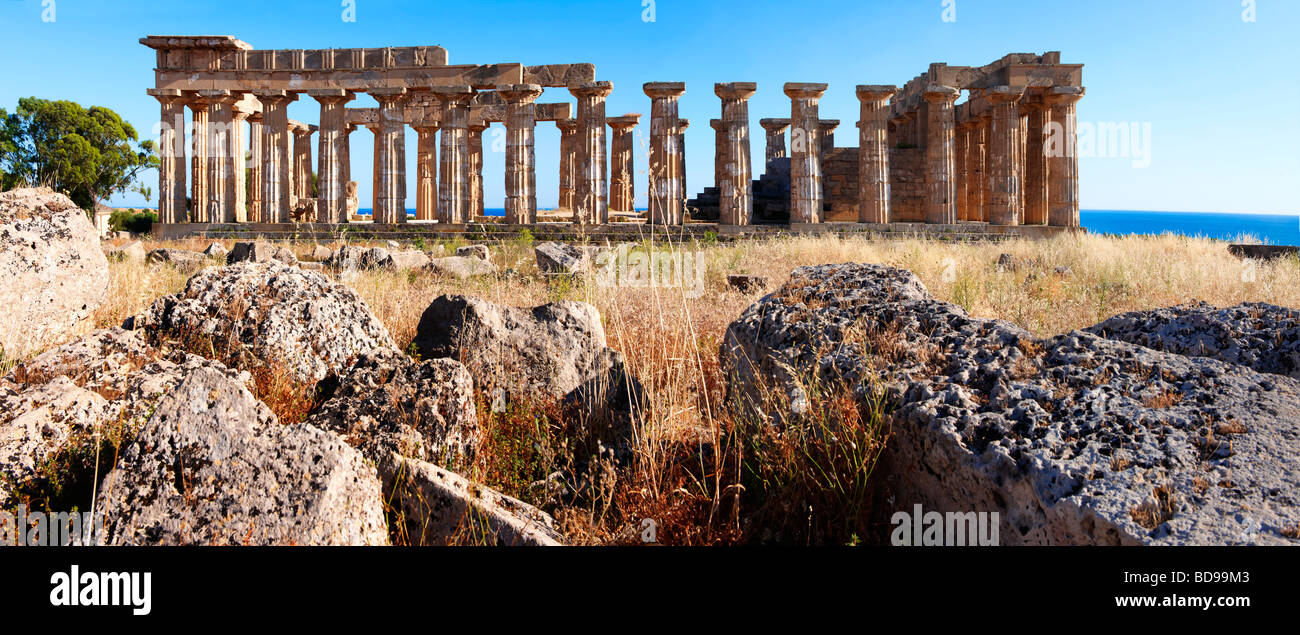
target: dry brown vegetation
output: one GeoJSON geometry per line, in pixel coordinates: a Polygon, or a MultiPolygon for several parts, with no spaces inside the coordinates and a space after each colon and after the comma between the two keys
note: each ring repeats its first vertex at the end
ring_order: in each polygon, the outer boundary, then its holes
{"type": "MultiPolygon", "coordinates": [[[[604,288],[591,280],[539,276],[529,239],[493,244],[493,261],[514,274],[460,281],[435,278],[423,273],[374,271],[343,275],[341,280],[360,294],[404,349],[411,341],[423,309],[440,293],[470,294],[507,305],[527,306],[565,298],[592,302],[602,313],[610,345],[624,353],[630,370],[646,388],[632,463],[615,467],[593,457],[567,415],[553,404],[523,405],[494,415],[479,398],[486,440],[478,461],[458,468],[473,478],[552,511],[572,542],[601,544],[635,542],[642,518],[655,518],[660,543],[707,544],[764,541],[807,543],[873,541],[868,478],[884,441],[878,409],[864,408],[841,389],[817,389],[809,424],[795,432],[731,414],[717,354],[725,327],[758,297],[727,289],[726,274],[749,273],[769,276],[772,292],[799,265],[844,262],[884,263],[913,270],[936,297],[959,304],[975,316],[1006,319],[1041,337],[1088,326],[1117,313],[1201,300],[1222,306],[1253,300],[1300,307],[1300,264],[1293,260],[1247,266],[1228,254],[1224,242],[1171,236],[1114,238],[1084,235],[1033,241],[975,243],[824,237],[790,237],[758,242],[675,245],[700,250],[706,260],[705,293],[693,298],[678,289],[604,288]],[[579,464],[587,477],[580,492],[562,503],[554,500],[551,481],[576,478],[579,464]],[[1034,265],[999,273],[996,263],[1002,252],[1034,265]]],[[[188,275],[163,266],[113,262],[109,302],[95,315],[99,326],[114,326],[158,297],[181,289],[188,275]]],[[[270,378],[262,378],[267,396],[300,409],[306,401],[284,395],[270,378]]],[[[1167,498],[1154,508],[1133,511],[1144,525],[1172,512],[1167,498]]],[[[200,251],[209,241],[195,239],[167,245],[200,251]]],[[[1027,343],[1026,365],[1040,353],[1027,343]]],[[[294,250],[305,256],[314,245],[300,244],[294,250]]]]}

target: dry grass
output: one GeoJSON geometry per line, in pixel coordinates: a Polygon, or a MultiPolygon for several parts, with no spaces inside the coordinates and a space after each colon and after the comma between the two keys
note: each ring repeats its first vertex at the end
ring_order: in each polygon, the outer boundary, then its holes
{"type": "MultiPolygon", "coordinates": [[[[775,289],[797,265],[872,261],[915,271],[935,296],[960,305],[975,316],[1009,320],[1042,337],[1091,325],[1120,312],[1201,300],[1222,306],[1255,300],[1300,308],[1300,264],[1292,260],[1246,265],[1228,254],[1223,242],[1174,236],[1116,238],[1082,235],[1035,241],[976,243],[825,237],[791,237],[759,242],[673,246],[701,250],[706,263],[705,293],[695,298],[679,289],[601,287],[591,278],[548,278],[537,273],[529,239],[493,245],[493,262],[515,274],[464,281],[437,279],[422,273],[372,271],[345,276],[342,281],[360,294],[402,347],[408,347],[424,308],[440,293],[470,294],[503,304],[527,306],[564,298],[592,302],[602,313],[610,346],[625,353],[629,369],[647,389],[637,414],[641,424],[631,465],[588,467],[590,487],[565,505],[549,502],[544,480],[575,465],[566,417],[547,404],[483,418],[487,445],[477,466],[457,466],[486,483],[552,510],[572,541],[589,543],[632,542],[642,519],[655,518],[661,543],[711,544],[758,540],[789,542],[854,542],[869,530],[870,496],[864,485],[880,449],[879,413],[861,409],[842,392],[824,389],[812,409],[816,423],[802,435],[783,434],[772,426],[737,416],[724,404],[725,388],[717,353],[726,326],[757,298],[727,289],[726,274],[745,273],[766,275],[775,289]],[[998,272],[996,262],[1003,252],[1029,264],[1014,272],[998,272]],[[847,437],[858,443],[852,453],[826,439],[847,437]]],[[[158,297],[181,289],[188,276],[165,266],[113,262],[109,303],[95,315],[99,326],[114,326],[158,297]]],[[[1156,494],[1157,505],[1133,512],[1146,527],[1171,513],[1172,502],[1156,494]]],[[[211,241],[192,240],[166,245],[198,250],[211,241]]],[[[1028,367],[1040,353],[1031,347],[1024,350],[1028,367]]],[[[304,256],[315,245],[298,243],[293,250],[304,256]]],[[[888,332],[869,336],[888,340],[888,332]]]]}

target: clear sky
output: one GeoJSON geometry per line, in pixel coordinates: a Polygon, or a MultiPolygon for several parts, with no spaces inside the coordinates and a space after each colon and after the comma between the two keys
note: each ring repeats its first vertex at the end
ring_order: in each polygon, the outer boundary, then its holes
{"type": "MultiPolygon", "coordinates": [[[[935,62],[980,66],[1011,52],[1061,51],[1063,63],[1083,63],[1087,94],[1078,109],[1081,131],[1098,124],[1136,125],[1138,143],[1081,159],[1081,206],[1091,209],[1297,213],[1300,178],[1300,84],[1295,75],[1300,53],[1300,0],[880,0],[812,1],[596,0],[574,1],[507,0],[442,2],[425,0],[0,0],[1,107],[12,110],[21,96],[68,99],[115,109],[145,134],[152,134],[160,108],[144,91],[153,85],[154,52],[137,43],[147,34],[229,34],[262,49],[439,45],[448,49],[451,64],[514,62],[533,64],[592,62],[600,79],[614,82],[607,113],[650,112],[641,84],[648,81],[685,81],[680,113],[693,122],[687,133],[688,187],[693,193],[712,181],[713,132],[707,121],[720,115],[714,82],[755,81],[760,88],[750,104],[755,165],[761,165],[763,146],[759,117],[789,117],[790,104],[780,88],[787,81],[829,82],[821,116],[843,120],[836,136],[838,146],[856,146],[857,84],[902,84],[935,62]],[[343,20],[349,5],[355,5],[355,22],[343,20]]],[[[551,123],[539,123],[537,150],[539,204],[552,207],[557,199],[558,132],[551,123]]],[[[361,188],[362,207],[370,207],[371,137],[363,128],[352,136],[353,173],[361,188]]],[[[485,138],[486,207],[502,207],[504,152],[491,151],[492,136],[485,138]]],[[[644,206],[647,117],[642,120],[636,152],[638,206],[644,206]]],[[[315,124],[319,113],[315,100],[304,97],[290,107],[290,117],[315,124]]],[[[571,100],[565,89],[549,89],[540,101],[571,100]]],[[[117,205],[142,205],[139,195],[124,194],[111,201],[117,205]]],[[[408,132],[407,151],[413,183],[415,133],[408,132]]],[[[350,105],[371,106],[374,101],[364,96],[350,105]]],[[[414,186],[408,185],[408,207],[414,207],[414,186]]]]}

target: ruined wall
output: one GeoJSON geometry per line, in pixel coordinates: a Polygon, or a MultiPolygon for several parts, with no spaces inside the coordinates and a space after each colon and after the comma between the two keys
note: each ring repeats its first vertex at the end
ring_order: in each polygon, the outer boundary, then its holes
{"type": "Polygon", "coordinates": [[[924,222],[925,184],[925,148],[904,148],[894,147],[889,150],[890,193],[891,221],[924,222]]]}
{"type": "Polygon", "coordinates": [[[840,148],[836,147],[823,160],[822,166],[823,174],[824,217],[826,222],[858,222],[858,205],[859,153],[858,148],[840,148]]]}

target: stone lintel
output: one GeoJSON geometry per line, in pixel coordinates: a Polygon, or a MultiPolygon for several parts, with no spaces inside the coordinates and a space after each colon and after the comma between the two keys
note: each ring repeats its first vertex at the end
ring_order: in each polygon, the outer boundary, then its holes
{"type": "Polygon", "coordinates": [[[561,64],[532,66],[524,67],[522,75],[522,83],[536,84],[545,87],[567,87],[574,84],[594,81],[595,72],[593,63],[578,63],[576,64],[561,64]]]}
{"type": "Polygon", "coordinates": [[[487,90],[502,84],[522,84],[523,68],[521,64],[495,64],[488,65],[435,66],[381,71],[371,70],[266,70],[250,69],[238,71],[182,70],[159,69],[156,73],[156,86],[160,88],[253,90],[262,89],[277,89],[303,92],[315,89],[341,88],[361,92],[382,87],[416,88],[433,86],[466,85],[487,90]]]}
{"type": "Polygon", "coordinates": [[[178,49],[203,49],[237,51],[254,50],[251,45],[232,36],[205,35],[195,36],[173,36],[152,35],[140,38],[139,43],[155,50],[178,49]]]}

